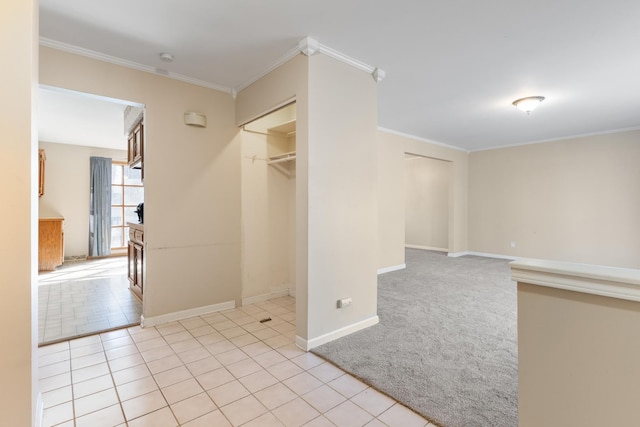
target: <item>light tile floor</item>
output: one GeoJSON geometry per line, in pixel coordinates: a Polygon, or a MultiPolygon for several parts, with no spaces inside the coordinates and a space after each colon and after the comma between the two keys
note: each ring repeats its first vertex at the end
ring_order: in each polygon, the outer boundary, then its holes
{"type": "Polygon", "coordinates": [[[285,426],[290,427],[357,426],[431,426],[425,419],[315,355],[300,350],[294,345],[295,327],[295,300],[290,296],[235,309],[142,329],[138,326],[39,347],[40,385],[44,403],[44,426],[79,427],[144,427],[285,426]],[[273,320],[261,324],[266,317],[273,320]]]}
{"type": "Polygon", "coordinates": [[[112,257],[102,259],[66,262],[54,271],[48,272],[40,272],[38,279],[38,304],[39,326],[38,331],[39,343],[46,343],[139,323],[142,306],[129,290],[129,282],[127,278],[127,257],[112,257]]]}

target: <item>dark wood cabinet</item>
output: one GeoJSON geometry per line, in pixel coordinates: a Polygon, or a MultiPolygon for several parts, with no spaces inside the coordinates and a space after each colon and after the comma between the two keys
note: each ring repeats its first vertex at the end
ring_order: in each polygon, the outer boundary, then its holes
{"type": "Polygon", "coordinates": [[[136,125],[135,125],[128,137],[128,163],[129,167],[134,168],[141,169],[142,173],[142,177],[144,177],[144,170],[143,166],[144,162],[144,130],[142,120],[136,125]]]}
{"type": "Polygon", "coordinates": [[[143,264],[144,262],[144,225],[128,223],[129,231],[128,256],[128,278],[130,282],[130,289],[142,302],[144,290],[143,264]]]}

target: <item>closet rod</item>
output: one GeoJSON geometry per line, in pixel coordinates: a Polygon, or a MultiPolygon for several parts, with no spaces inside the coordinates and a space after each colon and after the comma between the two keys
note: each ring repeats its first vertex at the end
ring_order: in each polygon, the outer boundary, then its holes
{"type": "Polygon", "coordinates": [[[285,162],[288,162],[296,159],[296,157],[294,154],[293,156],[283,157],[285,158],[280,158],[268,161],[267,164],[273,164],[285,162]]]}

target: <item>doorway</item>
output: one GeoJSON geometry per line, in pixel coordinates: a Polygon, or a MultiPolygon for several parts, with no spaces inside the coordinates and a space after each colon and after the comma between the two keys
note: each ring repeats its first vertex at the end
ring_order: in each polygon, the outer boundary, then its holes
{"type": "MultiPolygon", "coordinates": [[[[127,275],[127,251],[128,231],[124,225],[134,217],[133,208],[145,196],[135,184],[140,181],[140,171],[130,173],[122,164],[127,162],[127,140],[124,113],[128,106],[143,109],[139,104],[45,86],[41,86],[39,93],[40,120],[38,132],[39,148],[44,155],[43,192],[39,199],[40,224],[45,219],[53,219],[60,224],[61,229],[53,238],[59,245],[52,264],[39,265],[38,288],[38,343],[42,345],[139,323],[143,305],[130,293],[127,275]],[[112,199],[110,217],[112,221],[109,250],[106,256],[92,257],[89,251],[90,197],[90,157],[110,158],[112,185],[120,182],[122,188],[111,187],[112,199]]],[[[38,252],[45,253],[49,244],[40,231],[38,252]]]]}
{"type": "Polygon", "coordinates": [[[452,163],[448,161],[421,156],[405,152],[404,166],[405,176],[405,247],[410,248],[448,252],[450,239],[450,210],[452,186],[452,163]]]}

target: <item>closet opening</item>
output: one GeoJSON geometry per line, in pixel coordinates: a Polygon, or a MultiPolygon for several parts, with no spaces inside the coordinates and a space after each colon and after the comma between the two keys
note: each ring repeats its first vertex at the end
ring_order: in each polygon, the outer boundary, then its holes
{"type": "Polygon", "coordinates": [[[296,277],[296,106],[294,102],[267,114],[243,126],[241,133],[241,155],[242,233],[241,241],[242,263],[242,305],[288,296],[295,297],[296,277]]]}
{"type": "Polygon", "coordinates": [[[405,153],[404,169],[405,173],[405,247],[410,248],[448,252],[450,248],[450,214],[453,186],[452,163],[448,161],[426,157],[409,153],[405,153]]]}

